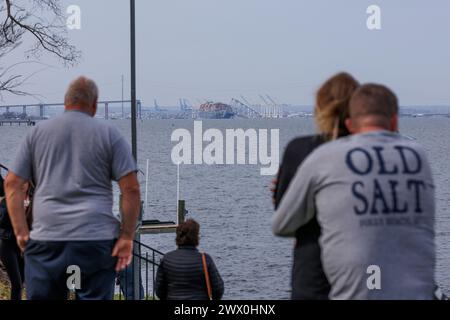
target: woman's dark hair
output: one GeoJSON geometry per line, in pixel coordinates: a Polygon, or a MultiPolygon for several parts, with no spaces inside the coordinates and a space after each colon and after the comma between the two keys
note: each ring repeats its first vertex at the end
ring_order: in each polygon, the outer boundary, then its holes
{"type": "Polygon", "coordinates": [[[200,226],[194,219],[189,219],[182,223],[178,226],[176,230],[176,246],[198,246],[199,242],[199,236],[200,226]]]}

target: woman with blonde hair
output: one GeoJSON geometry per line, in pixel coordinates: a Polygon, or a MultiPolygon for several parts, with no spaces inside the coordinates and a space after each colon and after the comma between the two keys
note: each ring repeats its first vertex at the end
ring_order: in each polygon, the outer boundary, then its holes
{"type": "MultiPolygon", "coordinates": [[[[345,120],[348,116],[348,105],[353,92],[359,87],[359,83],[348,73],[341,72],[328,79],[319,89],[316,96],[315,112],[315,120],[319,133],[315,135],[297,138],[291,141],[286,148],[275,185],[274,192],[275,210],[282,200],[283,195],[286,191],[298,168],[306,157],[317,147],[326,142],[349,134],[345,125],[345,120]]],[[[296,233],[296,244],[294,250],[294,260],[292,272],[292,299],[322,300],[328,298],[330,287],[322,267],[319,244],[320,228],[316,218],[313,218],[310,222],[298,229],[296,233]]]]}

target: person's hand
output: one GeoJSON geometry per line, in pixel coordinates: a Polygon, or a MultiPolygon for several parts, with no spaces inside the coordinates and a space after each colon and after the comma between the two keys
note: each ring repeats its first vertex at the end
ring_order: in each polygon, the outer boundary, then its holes
{"type": "Polygon", "coordinates": [[[29,240],[29,233],[25,233],[22,235],[16,235],[16,238],[18,246],[22,252],[22,254],[25,250],[26,245],[29,240]]]}
{"type": "Polygon", "coordinates": [[[112,255],[113,257],[117,257],[118,259],[115,270],[119,272],[124,269],[130,264],[132,259],[133,245],[133,240],[127,239],[120,237],[116,243],[113,250],[112,255]]]}
{"type": "Polygon", "coordinates": [[[273,179],[272,181],[272,185],[271,186],[270,191],[272,195],[272,203],[275,204],[276,202],[276,193],[278,180],[277,179],[273,179]]]}

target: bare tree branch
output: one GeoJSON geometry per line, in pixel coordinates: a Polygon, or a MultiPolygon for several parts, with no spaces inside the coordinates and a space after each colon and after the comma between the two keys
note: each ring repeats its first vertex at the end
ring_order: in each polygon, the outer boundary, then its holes
{"type": "Polygon", "coordinates": [[[82,54],[69,42],[68,37],[66,23],[60,0],[0,0],[0,98],[2,92],[6,92],[16,95],[24,95],[28,94],[20,89],[30,77],[38,72],[34,72],[27,76],[20,74],[14,74],[14,69],[23,63],[16,63],[9,67],[5,67],[1,65],[2,59],[13,52],[19,49],[25,43],[31,42],[32,44],[24,50],[25,57],[28,62],[37,63],[28,59],[32,57],[39,60],[43,54],[47,53],[55,57],[65,66],[72,66],[77,64],[82,54]]]}
{"type": "Polygon", "coordinates": [[[80,57],[80,52],[74,46],[69,43],[67,36],[67,28],[65,22],[65,18],[62,12],[59,0],[28,0],[31,4],[28,10],[13,3],[18,0],[5,0],[6,18],[3,24],[6,38],[11,41],[16,42],[18,37],[22,37],[27,34],[31,36],[35,39],[35,43],[28,51],[37,57],[42,51],[51,53],[59,58],[66,65],[72,65],[76,64],[80,57]],[[44,15],[38,16],[33,12],[40,12],[44,15]],[[46,15],[50,18],[46,19],[42,18],[46,15]],[[8,38],[11,34],[12,39],[8,38]]]}
{"type": "Polygon", "coordinates": [[[49,69],[52,66],[36,61],[26,61],[24,62],[19,62],[9,66],[9,67],[0,70],[0,101],[4,100],[3,99],[3,93],[8,93],[16,95],[23,96],[29,95],[33,97],[42,97],[41,95],[29,93],[18,88],[25,86],[26,82],[36,75],[41,72],[49,69]],[[25,64],[41,65],[43,67],[27,75],[16,74],[12,74],[16,68],[22,65],[27,65],[25,64]]]}

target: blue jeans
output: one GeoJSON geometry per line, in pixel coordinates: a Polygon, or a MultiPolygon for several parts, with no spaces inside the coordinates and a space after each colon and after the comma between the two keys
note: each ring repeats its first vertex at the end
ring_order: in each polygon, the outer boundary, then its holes
{"type": "Polygon", "coordinates": [[[39,241],[31,240],[26,244],[25,255],[25,281],[28,300],[67,300],[69,290],[68,280],[77,274],[69,266],[76,266],[80,271],[79,275],[81,288],[74,291],[78,300],[113,300],[114,289],[115,267],[117,259],[111,256],[115,240],[99,241],[39,241]]]}

